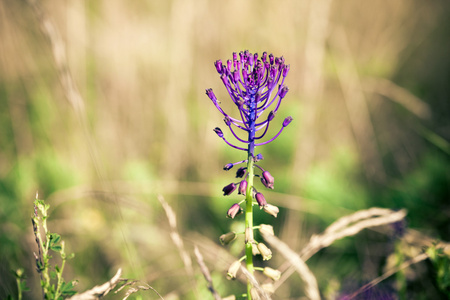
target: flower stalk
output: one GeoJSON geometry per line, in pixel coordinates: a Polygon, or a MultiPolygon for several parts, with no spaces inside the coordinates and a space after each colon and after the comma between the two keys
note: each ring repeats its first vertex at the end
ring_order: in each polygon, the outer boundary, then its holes
{"type": "MultiPolygon", "coordinates": [[[[261,57],[246,50],[239,53],[233,53],[232,59],[223,64],[220,59],[215,62],[216,69],[231,99],[238,109],[237,117],[233,117],[224,111],[212,89],[207,89],[206,93],[220,113],[224,116],[224,121],[231,133],[231,137],[235,139],[238,144],[232,143],[220,128],[216,127],[214,131],[226,144],[235,149],[247,152],[247,159],[234,163],[229,163],[224,166],[224,170],[228,171],[236,165],[246,163],[246,167],[239,168],[236,174],[236,178],[243,178],[239,183],[233,182],[223,188],[224,195],[229,196],[238,188],[238,195],[245,195],[245,199],[233,205],[227,212],[228,217],[235,218],[241,211],[241,203],[245,201],[244,207],[245,221],[245,255],[246,267],[250,275],[254,273],[253,255],[263,250],[265,260],[271,258],[271,252],[262,245],[257,249],[253,230],[258,227],[253,223],[254,205],[259,205],[260,209],[276,217],[278,213],[278,208],[267,203],[263,193],[257,191],[254,185],[254,176],[260,177],[263,186],[269,189],[274,189],[274,179],[271,174],[255,163],[263,159],[261,154],[255,155],[255,148],[273,142],[292,121],[292,117],[286,117],[281,125],[281,129],[271,138],[265,139],[266,134],[270,132],[269,125],[274,119],[282,101],[289,90],[284,84],[285,79],[290,69],[290,65],[285,65],[284,57],[275,57],[264,52],[261,57]],[[238,132],[243,130],[245,138],[238,132]]],[[[248,281],[247,286],[247,299],[252,299],[253,285],[248,281]]],[[[222,236],[221,241],[228,241],[227,236],[222,236]]]]}

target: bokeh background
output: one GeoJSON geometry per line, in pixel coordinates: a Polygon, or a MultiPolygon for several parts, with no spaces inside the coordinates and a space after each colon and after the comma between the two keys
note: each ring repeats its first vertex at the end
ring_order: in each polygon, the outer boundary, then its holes
{"type": "MultiPolygon", "coordinates": [[[[319,233],[339,217],[371,206],[408,210],[406,226],[434,239],[450,240],[450,17],[450,2],[442,0],[362,1],[301,0],[263,1],[150,0],[146,1],[38,1],[44,15],[39,15],[29,1],[0,0],[0,299],[15,293],[14,279],[9,270],[23,267],[32,291],[24,296],[28,299],[40,299],[39,282],[32,253],[36,250],[30,219],[36,192],[51,205],[50,230],[64,236],[67,251],[77,254],[66,269],[65,279],[77,279],[79,292],[106,281],[121,267],[125,276],[149,283],[167,299],[211,299],[197,265],[193,260],[194,277],[187,271],[170,237],[170,225],[157,197],[160,193],[176,212],[178,230],[189,253],[198,244],[220,295],[242,292],[243,284],[225,280],[225,270],[241,250],[240,242],[227,248],[218,245],[218,235],[242,226],[242,219],[225,219],[226,211],[239,197],[222,197],[221,188],[234,180],[234,175],[221,170],[224,164],[244,159],[242,153],[226,146],[211,130],[223,124],[222,118],[204,92],[211,87],[227,109],[233,109],[212,62],[229,59],[234,51],[268,52],[285,58],[291,69],[286,82],[290,89],[278,114],[279,124],[289,114],[295,119],[276,142],[259,149],[265,158],[261,163],[276,177],[275,191],[265,193],[267,200],[282,209],[276,221],[257,211],[257,222],[273,222],[277,236],[298,252],[313,233],[319,233]],[[65,48],[52,49],[49,36],[42,32],[42,22],[52,22],[65,48]],[[67,90],[69,74],[75,86],[67,90]]],[[[338,242],[309,259],[308,264],[316,277],[323,296],[331,299],[380,275],[396,247],[393,237],[382,230],[367,231],[338,242]]],[[[411,299],[442,299],[431,264],[425,261],[377,286],[411,299]]],[[[277,292],[273,299],[300,299],[305,294],[299,275],[293,275],[277,292]]],[[[275,268],[284,261],[275,253],[270,265],[275,268]]],[[[417,253],[405,246],[400,249],[405,257],[417,253]]],[[[137,297],[157,299],[156,295],[146,292],[137,297]]]]}

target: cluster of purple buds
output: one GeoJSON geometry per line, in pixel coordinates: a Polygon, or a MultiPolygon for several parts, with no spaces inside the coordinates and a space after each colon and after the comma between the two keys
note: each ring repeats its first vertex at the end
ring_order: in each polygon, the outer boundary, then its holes
{"type": "Polygon", "coordinates": [[[267,144],[276,139],[286,126],[292,121],[292,117],[285,118],[278,133],[269,140],[262,142],[256,142],[265,136],[268,130],[270,122],[273,120],[280,106],[282,100],[286,95],[289,90],[287,86],[283,85],[290,68],[289,64],[285,66],[283,57],[275,58],[272,54],[268,55],[265,51],[260,59],[258,59],[258,53],[252,54],[247,51],[244,52],[233,53],[233,60],[228,60],[225,66],[220,59],[215,62],[215,66],[232,100],[239,110],[240,118],[234,118],[223,111],[212,89],[207,89],[206,93],[216,107],[224,116],[224,122],[229,128],[234,137],[241,143],[247,144],[247,147],[243,147],[232,144],[225,138],[221,129],[217,127],[214,130],[219,137],[232,147],[240,150],[249,151],[253,154],[255,146],[259,146],[267,144]],[[249,136],[243,139],[237,135],[233,127],[243,131],[249,136]],[[257,119],[262,119],[263,114],[271,107],[273,107],[260,123],[257,119]],[[257,135],[258,131],[262,133],[257,135]]]}
{"type": "MultiPolygon", "coordinates": [[[[246,167],[240,167],[236,172],[236,178],[245,178],[238,182],[233,182],[229,184],[222,189],[224,197],[230,195],[237,189],[239,195],[246,195],[247,188],[248,184],[246,179],[248,175],[246,167]]],[[[263,194],[259,192],[253,187],[253,196],[261,209],[272,215],[276,217],[279,211],[277,207],[267,203],[267,202],[263,194]]],[[[261,178],[261,182],[266,188],[273,189],[274,187],[274,178],[269,172],[258,165],[254,163],[254,166],[258,168],[262,171],[261,175],[255,175],[261,178]]],[[[233,218],[238,214],[242,213],[242,209],[238,203],[234,203],[230,208],[227,213],[227,217],[233,218]]],[[[230,170],[233,164],[228,164],[224,166],[224,170],[230,170]]],[[[262,159],[262,155],[260,153],[256,156],[262,159]]],[[[247,160],[238,163],[243,163],[247,160]]]]}
{"type": "MultiPolygon", "coordinates": [[[[212,89],[207,89],[206,93],[218,110],[223,114],[225,124],[229,129],[236,140],[243,145],[236,145],[226,139],[223,131],[218,127],[214,128],[215,133],[230,146],[239,150],[247,151],[255,166],[261,170],[261,175],[255,175],[261,178],[261,183],[267,188],[274,189],[274,178],[270,173],[255,163],[263,159],[262,154],[254,155],[255,147],[270,143],[278,137],[285,127],[291,123],[292,117],[286,117],[282,123],[281,128],[273,137],[260,141],[266,136],[270,123],[274,120],[282,100],[290,89],[283,84],[291,66],[286,65],[283,57],[275,57],[264,52],[260,58],[257,53],[253,54],[246,50],[239,53],[233,52],[233,59],[223,64],[221,60],[215,61],[215,66],[233,102],[238,109],[238,118],[232,117],[223,110],[212,89]],[[243,132],[245,137],[240,136],[236,133],[243,132]]],[[[238,182],[233,182],[223,188],[224,195],[229,195],[237,189],[239,194],[246,195],[248,183],[247,179],[248,173],[246,167],[240,167],[236,173],[236,178],[243,178],[238,182]]],[[[270,214],[276,217],[279,208],[267,203],[264,195],[252,187],[252,196],[261,208],[270,214]]],[[[228,211],[228,217],[233,218],[243,211],[237,202],[228,211]]],[[[227,171],[237,164],[248,163],[248,159],[234,163],[229,163],[223,167],[227,171]]]]}

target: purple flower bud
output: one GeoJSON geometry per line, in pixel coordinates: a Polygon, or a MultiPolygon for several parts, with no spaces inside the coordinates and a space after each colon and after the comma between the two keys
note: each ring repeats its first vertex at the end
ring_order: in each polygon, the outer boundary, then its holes
{"type": "Polygon", "coordinates": [[[265,63],[267,59],[267,52],[264,51],[261,58],[262,62],[264,62],[265,63]]]}
{"type": "Polygon", "coordinates": [[[258,103],[260,101],[261,97],[261,93],[259,92],[258,92],[255,97],[255,101],[258,103]]]}
{"type": "Polygon", "coordinates": [[[232,72],[234,82],[236,83],[239,82],[239,72],[236,70],[232,72]]]}
{"type": "Polygon", "coordinates": [[[283,74],[282,72],[283,77],[286,77],[290,69],[290,65],[285,65],[283,70],[283,74]]]}
{"type": "Polygon", "coordinates": [[[216,69],[219,74],[222,74],[223,70],[223,69],[222,61],[221,60],[217,60],[214,64],[215,64],[216,69]]]}
{"type": "Polygon", "coordinates": [[[234,165],[235,164],[229,163],[227,164],[222,168],[226,171],[227,171],[231,169],[234,165]]]}
{"type": "Polygon", "coordinates": [[[241,50],[239,54],[240,56],[240,60],[243,62],[245,62],[245,58],[243,50],[242,52],[241,50]]]}
{"type": "Polygon", "coordinates": [[[282,86],[279,92],[279,94],[280,98],[284,98],[289,90],[290,89],[286,86],[282,86]]]}
{"type": "Polygon", "coordinates": [[[274,188],[274,178],[268,171],[264,171],[262,174],[261,181],[265,187],[272,189],[274,188]]]}
{"type": "Polygon", "coordinates": [[[229,85],[227,76],[224,74],[226,73],[222,73],[221,77],[220,77],[224,85],[227,86],[229,85]]]}
{"type": "Polygon", "coordinates": [[[273,65],[274,61],[274,57],[273,54],[270,54],[269,57],[270,65],[273,65]]]}
{"type": "Polygon", "coordinates": [[[247,181],[246,180],[242,180],[239,185],[238,194],[246,195],[247,183],[247,181]]]}
{"type": "Polygon", "coordinates": [[[266,120],[271,121],[274,119],[275,115],[276,114],[272,111],[271,111],[268,116],[268,119],[266,120]]]}
{"type": "Polygon", "coordinates": [[[231,71],[232,63],[232,61],[231,60],[227,60],[227,70],[230,71],[231,71]]]}
{"type": "Polygon", "coordinates": [[[227,116],[223,119],[226,125],[229,126],[231,125],[231,120],[229,116],[227,116]]]}
{"type": "Polygon", "coordinates": [[[280,58],[276,57],[275,60],[275,64],[278,65],[281,63],[280,60],[280,58]]]}
{"type": "Polygon", "coordinates": [[[222,191],[224,192],[224,196],[227,196],[231,194],[237,187],[235,183],[230,183],[230,184],[224,187],[222,191]]]}
{"type": "Polygon", "coordinates": [[[239,214],[242,212],[242,209],[238,203],[236,203],[232,205],[227,212],[227,217],[233,219],[239,214]]]}
{"type": "Polygon", "coordinates": [[[247,168],[245,167],[240,167],[236,172],[236,178],[241,178],[245,175],[246,171],[247,168]]]}
{"type": "Polygon", "coordinates": [[[275,83],[274,80],[273,76],[270,76],[267,81],[267,88],[270,90],[273,88],[275,83]]]}
{"type": "Polygon", "coordinates": [[[269,72],[269,73],[271,77],[276,78],[277,72],[277,68],[275,66],[271,66],[269,72]]]}
{"type": "Polygon", "coordinates": [[[256,193],[255,197],[257,202],[261,209],[262,208],[266,205],[267,205],[267,202],[263,194],[259,192],[257,193],[256,193]]]}
{"type": "Polygon", "coordinates": [[[217,99],[212,89],[206,89],[206,93],[210,99],[214,102],[218,101],[217,100],[217,99]]]}
{"type": "Polygon", "coordinates": [[[285,127],[289,125],[293,119],[290,115],[288,118],[287,116],[283,122],[283,127],[285,127]]]}
{"type": "Polygon", "coordinates": [[[237,61],[238,57],[237,59],[237,53],[235,52],[234,51],[232,55],[233,57],[233,61],[237,61]]]}
{"type": "Polygon", "coordinates": [[[262,154],[260,153],[261,154],[257,154],[254,158],[254,162],[257,162],[264,159],[262,154]]]}
{"type": "Polygon", "coordinates": [[[250,65],[253,65],[253,56],[248,56],[248,60],[250,65]]]}
{"type": "Polygon", "coordinates": [[[213,130],[219,137],[223,138],[224,134],[223,136],[223,133],[219,127],[217,127],[213,130]]]}

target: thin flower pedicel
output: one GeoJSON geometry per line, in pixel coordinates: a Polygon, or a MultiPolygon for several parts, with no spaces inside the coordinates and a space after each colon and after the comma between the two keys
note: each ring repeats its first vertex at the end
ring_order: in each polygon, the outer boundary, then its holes
{"type": "MultiPolygon", "coordinates": [[[[254,272],[253,259],[254,252],[262,252],[264,259],[270,259],[271,251],[264,244],[260,244],[259,249],[254,249],[258,243],[254,242],[253,205],[257,204],[263,211],[276,217],[278,213],[277,207],[267,203],[263,193],[257,191],[254,185],[254,176],[259,177],[263,186],[269,189],[274,189],[274,178],[271,174],[256,163],[264,158],[261,154],[255,155],[255,148],[269,143],[275,140],[292,121],[292,117],[288,116],[283,121],[278,132],[271,137],[267,137],[269,127],[274,120],[283,99],[289,90],[284,83],[290,68],[285,62],[284,57],[275,57],[264,52],[261,57],[246,50],[239,53],[233,53],[233,57],[224,64],[221,60],[217,60],[214,65],[231,99],[237,108],[237,113],[232,114],[238,117],[233,117],[222,109],[219,102],[212,89],[207,89],[206,93],[218,110],[224,117],[224,122],[236,143],[230,141],[229,134],[225,134],[220,127],[216,127],[214,131],[224,142],[233,148],[247,152],[247,159],[234,163],[227,163],[223,169],[227,171],[239,164],[247,164],[236,171],[236,178],[241,178],[240,182],[232,182],[223,188],[224,195],[229,196],[238,188],[238,195],[242,195],[246,198],[238,203],[233,204],[227,213],[228,217],[235,218],[241,211],[240,203],[245,202],[245,258],[247,270],[252,274],[254,272]],[[255,174],[255,167],[260,170],[261,174],[255,174]]],[[[252,299],[252,285],[248,281],[247,288],[247,298],[252,299]]],[[[223,235],[220,240],[225,240],[223,235]]],[[[232,267],[238,265],[234,263],[232,267]]]]}

